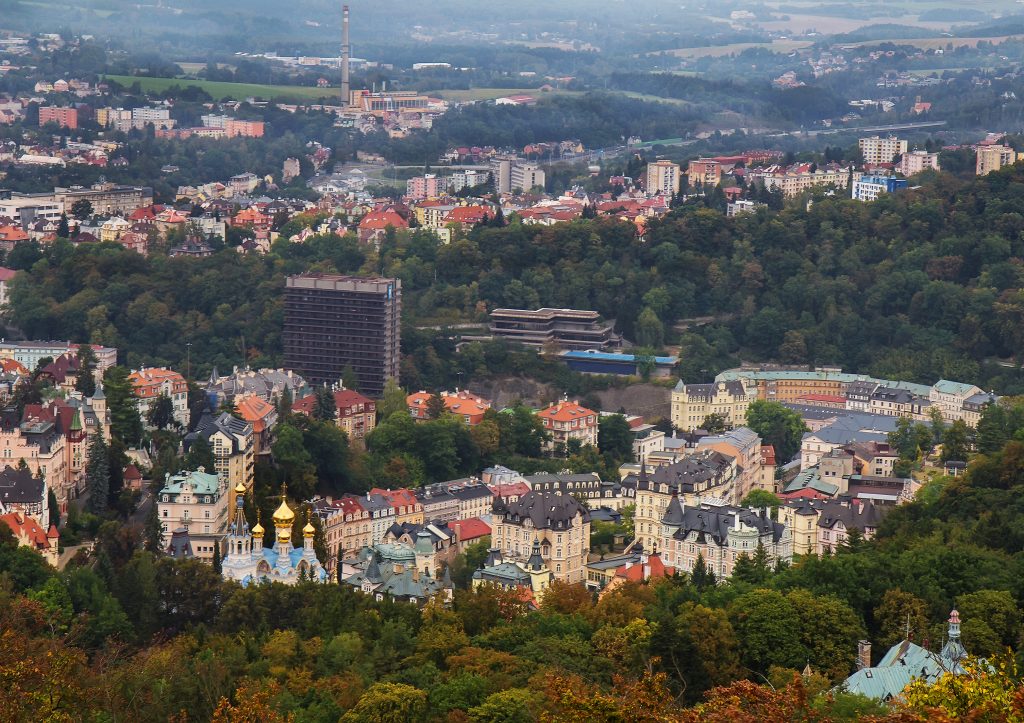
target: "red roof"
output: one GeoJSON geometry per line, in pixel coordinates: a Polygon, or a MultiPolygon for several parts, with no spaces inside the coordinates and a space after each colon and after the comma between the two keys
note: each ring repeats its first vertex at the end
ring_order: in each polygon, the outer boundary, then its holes
{"type": "Polygon", "coordinates": [[[141,472],[138,469],[134,464],[130,463],[124,470],[123,475],[123,480],[141,480],[142,478],[141,472]]]}
{"type": "Polygon", "coordinates": [[[772,466],[776,465],[776,457],[774,447],[771,445],[762,445],[760,450],[761,462],[762,466],[772,466]]]}
{"type": "Polygon", "coordinates": [[[663,578],[674,573],[674,567],[665,567],[659,555],[655,553],[648,556],[648,562],[646,566],[641,563],[634,563],[630,565],[622,565],[616,570],[615,577],[624,579],[628,581],[639,582],[651,579],[663,578]]]}
{"type": "Polygon", "coordinates": [[[341,510],[344,515],[352,515],[357,517],[366,512],[360,501],[360,498],[351,495],[347,495],[331,502],[333,507],[341,510]]]}
{"type": "Polygon", "coordinates": [[[531,491],[531,487],[526,482],[518,481],[520,482],[506,483],[488,486],[494,496],[503,497],[519,497],[523,496],[531,491]]]}
{"type": "Polygon", "coordinates": [[[376,230],[382,230],[390,226],[397,229],[403,229],[408,228],[408,222],[402,216],[392,209],[385,209],[383,210],[373,211],[365,215],[360,222],[359,229],[376,230]]]}
{"type": "Polygon", "coordinates": [[[804,498],[809,499],[828,499],[830,498],[826,495],[810,488],[805,488],[791,492],[778,494],[778,497],[783,500],[798,499],[804,498]]]}
{"type": "Polygon", "coordinates": [[[0,520],[7,524],[14,535],[20,540],[24,540],[28,545],[40,550],[50,549],[48,540],[59,536],[55,527],[51,526],[49,532],[44,530],[34,518],[19,512],[13,512],[0,516],[0,520]]]}
{"type": "Polygon", "coordinates": [[[460,542],[472,541],[491,534],[491,527],[481,519],[477,517],[454,521],[448,523],[448,527],[455,533],[460,542]]]}
{"type": "Polygon", "coordinates": [[[4,267],[0,267],[0,282],[5,282],[9,281],[13,279],[17,272],[15,270],[4,267]]]}
{"type": "Polygon", "coordinates": [[[480,206],[457,206],[450,211],[443,220],[447,223],[460,223],[464,224],[469,223],[477,223],[492,216],[490,209],[480,206]]]}
{"type": "MultiPolygon", "coordinates": [[[[334,392],[334,400],[336,409],[341,417],[347,417],[353,414],[352,409],[360,404],[364,404],[364,412],[370,412],[375,410],[375,401],[353,390],[342,389],[334,392]]],[[[309,416],[313,411],[316,401],[316,394],[310,394],[295,401],[292,407],[292,411],[309,416]]]]}
{"type": "Polygon", "coordinates": [[[399,488],[394,490],[377,488],[370,489],[370,494],[378,494],[384,497],[392,507],[398,507],[403,506],[415,508],[419,503],[413,491],[408,489],[399,488]]]}

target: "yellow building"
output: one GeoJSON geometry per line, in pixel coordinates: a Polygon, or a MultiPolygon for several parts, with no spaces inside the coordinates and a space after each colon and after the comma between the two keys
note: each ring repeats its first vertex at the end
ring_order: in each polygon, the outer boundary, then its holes
{"type": "Polygon", "coordinates": [[[1012,148],[1002,145],[996,146],[980,146],[977,148],[976,171],[976,175],[984,175],[1016,162],[1018,155],[1012,148]]]}
{"type": "Polygon", "coordinates": [[[671,420],[674,426],[683,430],[692,430],[700,428],[706,417],[712,414],[718,414],[724,417],[728,426],[735,427],[745,425],[747,409],[750,403],[756,399],[755,387],[748,387],[741,381],[717,382],[706,384],[686,384],[680,381],[673,390],[671,396],[671,420]]]}
{"type": "Polygon", "coordinates": [[[646,178],[646,192],[650,195],[661,195],[668,196],[678,194],[680,187],[680,165],[666,160],[659,160],[653,163],[648,164],[646,178]]]}

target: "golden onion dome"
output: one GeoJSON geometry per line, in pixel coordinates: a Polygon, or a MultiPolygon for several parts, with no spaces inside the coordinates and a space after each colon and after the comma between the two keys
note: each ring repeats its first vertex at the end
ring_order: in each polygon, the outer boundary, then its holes
{"type": "Polygon", "coordinates": [[[313,537],[315,534],[315,529],[308,520],[303,529],[303,533],[304,537],[313,537]]]}
{"type": "Polygon", "coordinates": [[[281,504],[273,514],[273,519],[275,526],[279,527],[284,526],[288,526],[290,527],[295,517],[294,513],[283,498],[281,504]]]}
{"type": "Polygon", "coordinates": [[[253,537],[262,538],[264,534],[264,529],[260,522],[258,521],[251,531],[253,537]]]}
{"type": "Polygon", "coordinates": [[[234,492],[239,495],[244,495],[246,492],[246,488],[240,481],[234,489],[234,492]]]}

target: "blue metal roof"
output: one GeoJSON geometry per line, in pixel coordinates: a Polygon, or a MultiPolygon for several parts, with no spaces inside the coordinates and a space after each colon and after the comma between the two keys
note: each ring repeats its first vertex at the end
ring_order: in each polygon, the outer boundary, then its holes
{"type": "MultiPolygon", "coordinates": [[[[585,350],[564,351],[559,356],[569,359],[591,359],[603,361],[636,362],[637,358],[636,355],[585,350]]],[[[675,365],[680,359],[674,356],[654,356],[655,364],[675,365]]]]}

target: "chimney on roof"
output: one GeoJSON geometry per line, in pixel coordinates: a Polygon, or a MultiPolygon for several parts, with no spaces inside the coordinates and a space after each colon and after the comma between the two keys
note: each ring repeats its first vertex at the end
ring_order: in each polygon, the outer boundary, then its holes
{"type": "Polygon", "coordinates": [[[857,669],[860,670],[872,667],[871,666],[871,642],[866,640],[861,640],[858,642],[857,653],[857,669]]]}

